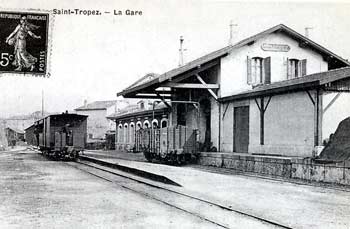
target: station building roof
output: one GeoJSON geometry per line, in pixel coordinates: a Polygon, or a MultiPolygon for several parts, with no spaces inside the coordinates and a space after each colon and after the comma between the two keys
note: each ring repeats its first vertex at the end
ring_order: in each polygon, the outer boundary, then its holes
{"type": "Polygon", "coordinates": [[[79,107],[75,109],[76,111],[91,110],[106,110],[107,108],[112,106],[116,104],[116,100],[109,100],[107,101],[95,101],[79,107]]]}
{"type": "MultiPolygon", "coordinates": [[[[281,32],[298,41],[302,46],[307,47],[323,55],[324,58],[338,67],[343,67],[350,66],[350,63],[346,60],[320,45],[308,38],[302,35],[288,27],[282,24],[273,27],[255,35],[241,41],[233,45],[230,45],[223,48],[210,53],[192,61],[180,67],[173,69],[158,76],[151,78],[148,80],[144,77],[137,81],[133,84],[117,94],[119,96],[130,97],[130,98],[134,97],[137,93],[149,93],[155,89],[161,86],[163,82],[168,82],[182,75],[199,68],[207,64],[214,63],[215,65],[215,60],[227,55],[234,50],[247,45],[251,44],[257,40],[269,34],[277,32],[281,32]]],[[[216,62],[217,64],[220,62],[216,62]]]]}
{"type": "Polygon", "coordinates": [[[154,109],[151,107],[145,109],[141,109],[138,105],[130,105],[119,111],[118,112],[111,115],[107,116],[107,119],[115,120],[119,120],[124,119],[131,117],[135,117],[140,116],[152,114],[154,112],[155,114],[164,113],[167,109],[166,105],[163,104],[165,103],[157,103],[159,104],[155,104],[154,109]]]}

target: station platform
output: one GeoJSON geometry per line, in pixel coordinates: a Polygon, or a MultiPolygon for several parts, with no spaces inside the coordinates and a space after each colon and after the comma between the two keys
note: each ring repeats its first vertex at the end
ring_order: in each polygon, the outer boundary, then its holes
{"type": "MultiPolygon", "coordinates": [[[[246,176],[238,174],[234,175],[229,175],[209,172],[187,166],[181,167],[150,163],[141,161],[136,161],[121,159],[118,155],[108,156],[106,152],[100,155],[100,159],[108,162],[141,170],[161,175],[166,177],[181,185],[180,187],[163,184],[168,188],[185,193],[203,199],[256,216],[271,220],[284,225],[288,225],[293,228],[350,228],[350,223],[347,219],[350,214],[350,190],[339,190],[307,185],[302,185],[279,180],[261,179],[257,177],[246,176]]],[[[98,157],[96,152],[85,152],[85,156],[98,157]]]]}
{"type": "MultiPolygon", "coordinates": [[[[320,164],[310,158],[289,157],[269,155],[259,155],[238,153],[226,152],[201,152],[197,165],[209,168],[214,168],[218,170],[228,170],[232,173],[240,173],[266,177],[277,179],[286,179],[301,182],[317,182],[323,185],[328,185],[332,186],[337,185],[344,186],[350,186],[350,163],[345,161],[340,164],[320,164]]],[[[86,155],[94,155],[101,158],[114,158],[130,161],[147,162],[143,154],[144,153],[133,153],[114,151],[97,151],[85,151],[86,155]]]]}
{"type": "Polygon", "coordinates": [[[138,161],[145,162],[147,161],[144,156],[143,153],[136,153],[120,151],[112,150],[85,150],[83,154],[83,155],[90,156],[96,156],[100,158],[115,158],[127,160],[132,161],[138,161]]]}

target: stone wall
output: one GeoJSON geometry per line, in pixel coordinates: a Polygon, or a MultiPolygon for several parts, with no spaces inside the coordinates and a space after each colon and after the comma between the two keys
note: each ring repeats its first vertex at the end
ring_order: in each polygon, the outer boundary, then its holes
{"type": "Polygon", "coordinates": [[[329,183],[333,183],[345,185],[350,185],[350,167],[344,163],[343,165],[327,164],[318,164],[314,163],[309,159],[292,159],[292,172],[291,177],[294,179],[298,179],[312,181],[329,183]]]}
{"type": "Polygon", "coordinates": [[[212,153],[202,152],[199,160],[199,164],[207,166],[211,166],[230,169],[242,172],[254,173],[259,175],[301,180],[326,183],[331,183],[343,185],[350,185],[350,168],[349,164],[333,164],[329,165],[323,164],[317,164],[308,159],[300,159],[284,157],[264,156],[245,154],[219,153],[212,153]]]}

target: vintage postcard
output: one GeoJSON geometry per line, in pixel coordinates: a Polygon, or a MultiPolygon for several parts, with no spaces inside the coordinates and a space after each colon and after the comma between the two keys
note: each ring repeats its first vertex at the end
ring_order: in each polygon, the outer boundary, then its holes
{"type": "Polygon", "coordinates": [[[350,1],[312,0],[269,1],[265,0],[49,0],[0,0],[0,228],[75,228],[206,229],[212,228],[273,229],[277,228],[350,229],[350,1]]]}

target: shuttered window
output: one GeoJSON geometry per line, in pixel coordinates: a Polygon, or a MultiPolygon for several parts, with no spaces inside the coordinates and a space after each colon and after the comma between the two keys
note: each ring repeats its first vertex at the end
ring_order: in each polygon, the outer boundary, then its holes
{"type": "Polygon", "coordinates": [[[266,57],[268,58],[264,58],[263,62],[264,66],[264,84],[270,84],[271,82],[271,57],[266,57]]]}
{"type": "Polygon", "coordinates": [[[255,57],[251,58],[247,57],[247,83],[254,86],[262,84],[270,84],[271,82],[271,58],[269,57],[265,58],[259,57],[255,57]]]}
{"type": "Polygon", "coordinates": [[[295,59],[287,59],[287,79],[291,79],[301,77],[306,75],[306,66],[307,60],[305,59],[301,60],[295,59]]]}

